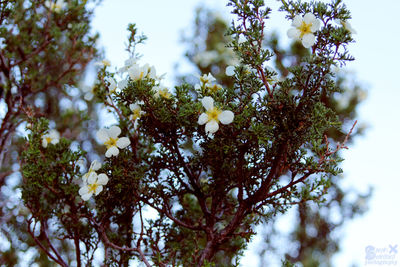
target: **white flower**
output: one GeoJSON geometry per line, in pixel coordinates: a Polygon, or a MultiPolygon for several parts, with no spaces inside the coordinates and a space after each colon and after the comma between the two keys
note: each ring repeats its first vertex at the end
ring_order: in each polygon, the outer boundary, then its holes
{"type": "Polygon", "coordinates": [[[167,73],[164,73],[160,75],[155,75],[155,78],[154,79],[160,83],[165,77],[167,73]]]}
{"type": "Polygon", "coordinates": [[[228,66],[226,69],[225,74],[228,76],[233,76],[235,73],[235,67],[233,66],[228,66]]]}
{"type": "Polygon", "coordinates": [[[172,94],[171,94],[165,86],[159,85],[158,86],[154,86],[152,89],[154,93],[154,97],[157,98],[162,97],[166,99],[170,99],[172,94]]]}
{"type": "Polygon", "coordinates": [[[214,81],[216,80],[212,75],[210,72],[208,75],[205,74],[199,77],[200,81],[203,85],[210,84],[214,81]]]}
{"type": "Polygon", "coordinates": [[[287,33],[288,37],[296,39],[301,40],[302,43],[304,47],[309,48],[315,44],[316,38],[313,33],[320,29],[320,20],[315,17],[314,14],[310,13],[306,13],[303,18],[300,15],[296,15],[293,20],[292,24],[293,28],[289,29],[287,33]]]}
{"type": "Polygon", "coordinates": [[[143,104],[143,102],[135,102],[137,103],[130,104],[129,107],[131,110],[133,114],[131,116],[130,114],[130,119],[134,121],[141,118],[140,117],[144,114],[146,113],[141,110],[140,104],[143,104]]]}
{"type": "Polygon", "coordinates": [[[157,80],[158,78],[158,76],[156,74],[156,70],[154,66],[150,66],[152,67],[148,67],[148,76],[147,74],[148,78],[149,78],[157,80]]]}
{"type": "Polygon", "coordinates": [[[128,84],[128,83],[127,79],[122,79],[124,80],[119,81],[117,86],[118,86],[119,89],[123,90],[128,84]]]}
{"type": "Polygon", "coordinates": [[[219,90],[222,89],[222,86],[218,84],[212,84],[216,79],[209,73],[210,74],[205,74],[201,76],[199,76],[200,82],[200,84],[196,84],[195,87],[196,90],[202,90],[200,89],[205,88],[207,89],[212,93],[214,93],[219,90]]]}
{"type": "Polygon", "coordinates": [[[116,82],[114,80],[110,78],[111,79],[107,79],[107,80],[110,84],[108,88],[109,92],[109,94],[112,94],[116,92],[117,86],[116,82]]]}
{"type": "Polygon", "coordinates": [[[104,60],[94,63],[95,66],[99,66],[106,67],[111,66],[111,62],[109,60],[103,59],[104,60]]]}
{"type": "Polygon", "coordinates": [[[135,57],[131,58],[130,58],[124,62],[125,66],[121,68],[117,71],[121,73],[122,73],[126,72],[129,68],[137,64],[138,58],[133,58],[135,57]]]}
{"type": "Polygon", "coordinates": [[[82,187],[80,188],[79,193],[81,197],[84,201],[87,201],[93,194],[98,195],[103,189],[103,185],[106,185],[109,179],[108,178],[106,174],[102,173],[98,175],[94,174],[90,175],[87,180],[87,183],[84,183],[82,187]]]}
{"type": "Polygon", "coordinates": [[[94,95],[94,88],[93,86],[83,85],[82,86],[81,85],[82,89],[82,90],[85,94],[84,95],[84,99],[87,101],[91,101],[93,99],[94,95]]]}
{"type": "Polygon", "coordinates": [[[128,69],[128,73],[131,79],[135,81],[142,80],[140,79],[146,78],[146,77],[149,73],[150,69],[147,63],[146,65],[140,67],[140,66],[136,64],[134,65],[128,69]]]}
{"type": "Polygon", "coordinates": [[[87,182],[88,178],[92,175],[97,175],[96,172],[98,170],[101,168],[101,163],[96,160],[93,160],[91,164],[89,169],[87,173],[82,176],[84,177],[82,177],[85,183],[87,182]]]}
{"type": "Polygon", "coordinates": [[[211,84],[213,85],[207,84],[206,88],[207,88],[209,92],[214,93],[220,90],[222,90],[222,86],[218,84],[211,84]]]}
{"type": "Polygon", "coordinates": [[[106,157],[116,156],[120,153],[118,148],[122,149],[126,147],[130,144],[130,142],[129,138],[125,137],[118,138],[119,134],[121,133],[121,129],[117,126],[112,126],[111,128],[107,129],[100,129],[97,133],[97,137],[107,148],[107,150],[105,154],[106,157]]]}
{"type": "Polygon", "coordinates": [[[60,136],[59,132],[58,131],[53,129],[54,130],[50,130],[49,133],[42,136],[42,146],[46,148],[49,143],[53,144],[57,144],[59,142],[60,136]]]}
{"type": "Polygon", "coordinates": [[[337,19],[333,20],[338,24],[342,26],[352,34],[357,34],[356,30],[355,30],[347,20],[346,21],[337,19]]]}
{"type": "Polygon", "coordinates": [[[49,1],[45,1],[45,6],[49,8],[50,10],[58,13],[59,12],[67,6],[67,4],[62,0],[56,0],[55,2],[48,0],[49,1]]]}
{"type": "Polygon", "coordinates": [[[216,132],[219,128],[219,121],[223,124],[229,124],[233,121],[234,117],[234,116],[233,112],[227,110],[223,111],[215,107],[214,106],[214,101],[212,97],[206,96],[201,101],[203,106],[206,110],[206,112],[200,115],[198,120],[198,124],[202,125],[206,124],[205,129],[206,133],[208,134],[212,134],[216,132]]]}

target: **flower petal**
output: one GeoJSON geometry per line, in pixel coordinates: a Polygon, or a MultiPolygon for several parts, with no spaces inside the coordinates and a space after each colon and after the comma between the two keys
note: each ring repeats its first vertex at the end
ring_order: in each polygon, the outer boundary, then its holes
{"type": "Polygon", "coordinates": [[[218,131],[219,127],[218,123],[214,120],[209,121],[206,125],[205,128],[206,133],[216,133],[214,132],[218,131]]]}
{"type": "Polygon", "coordinates": [[[293,20],[292,22],[292,26],[296,27],[300,27],[302,25],[303,19],[300,15],[296,15],[293,20]]]}
{"type": "Polygon", "coordinates": [[[133,103],[129,105],[130,110],[133,111],[137,109],[140,109],[140,107],[137,103],[133,103]]]}
{"type": "Polygon", "coordinates": [[[209,119],[207,114],[206,113],[202,113],[199,117],[198,122],[199,125],[203,125],[208,122],[209,119]]]}
{"type": "Polygon", "coordinates": [[[96,196],[103,190],[103,186],[102,185],[98,185],[95,190],[95,194],[96,196]]]}
{"type": "Polygon", "coordinates": [[[287,32],[287,36],[290,38],[297,39],[299,39],[301,32],[296,28],[290,28],[287,32]]]}
{"type": "Polygon", "coordinates": [[[100,142],[104,143],[104,142],[108,141],[109,137],[108,132],[106,129],[99,129],[101,130],[97,131],[96,135],[100,142]]]}
{"type": "Polygon", "coordinates": [[[52,139],[51,142],[51,144],[55,144],[54,145],[59,143],[59,139],[52,139]]]}
{"type": "Polygon", "coordinates": [[[80,188],[79,191],[78,191],[81,196],[88,193],[89,191],[88,187],[86,186],[84,186],[80,188]]]}
{"type": "Polygon", "coordinates": [[[88,178],[87,177],[87,182],[88,184],[92,184],[96,182],[97,178],[97,174],[93,172],[91,173],[90,174],[88,178]]]}
{"type": "Polygon", "coordinates": [[[214,106],[214,101],[212,97],[207,96],[203,98],[202,99],[201,101],[203,106],[207,111],[213,108],[214,106]]]}
{"type": "Polygon", "coordinates": [[[105,155],[106,157],[117,156],[119,153],[119,151],[117,147],[115,146],[113,146],[111,147],[107,150],[105,155]]]}
{"type": "Polygon", "coordinates": [[[141,70],[139,65],[134,65],[132,66],[128,69],[128,73],[131,79],[135,81],[136,80],[139,78],[141,70]]]}
{"type": "Polygon", "coordinates": [[[58,139],[60,138],[60,134],[59,133],[57,130],[52,129],[51,131],[50,129],[49,136],[53,139],[58,139]]]}
{"type": "Polygon", "coordinates": [[[315,19],[312,23],[311,29],[310,27],[311,32],[315,32],[315,31],[319,30],[321,22],[319,19],[315,19]]]}
{"type": "Polygon", "coordinates": [[[95,160],[93,161],[92,162],[90,168],[91,170],[96,171],[100,169],[101,167],[101,163],[96,160],[95,160]]]}
{"type": "Polygon", "coordinates": [[[109,179],[107,175],[103,173],[102,173],[98,175],[98,179],[97,180],[98,184],[105,185],[108,183],[109,179]]]}
{"type": "Polygon", "coordinates": [[[118,88],[122,90],[123,89],[128,85],[128,81],[125,79],[118,82],[118,88]]]}
{"type": "Polygon", "coordinates": [[[94,179],[92,178],[90,180],[91,182],[89,183],[93,183],[96,179],[97,177],[97,173],[92,171],[93,172],[90,172],[86,173],[83,177],[85,182],[88,183],[89,179],[90,176],[91,178],[93,175],[94,179]]]}
{"type": "Polygon", "coordinates": [[[45,149],[47,147],[48,143],[46,138],[43,138],[42,141],[42,145],[45,149]]]}
{"type": "Polygon", "coordinates": [[[308,24],[313,23],[316,19],[315,15],[309,12],[310,13],[306,13],[303,18],[304,22],[308,24]]]}
{"type": "Polygon", "coordinates": [[[123,148],[128,147],[126,146],[130,145],[130,141],[129,138],[125,137],[121,137],[123,138],[119,138],[116,143],[117,147],[122,149],[123,148]]]}
{"type": "Polygon", "coordinates": [[[85,202],[86,200],[87,202],[88,198],[89,200],[92,195],[92,193],[89,193],[81,195],[81,197],[85,202]]]}
{"type": "Polygon", "coordinates": [[[234,117],[234,113],[231,111],[226,110],[226,111],[221,112],[218,117],[219,121],[223,124],[229,124],[233,121],[234,117]]]}
{"type": "Polygon", "coordinates": [[[310,33],[311,34],[305,34],[302,39],[302,43],[305,48],[309,48],[314,45],[314,44],[316,40],[315,36],[314,35],[310,33]]]}
{"type": "Polygon", "coordinates": [[[148,73],[148,77],[154,79],[156,79],[157,75],[156,74],[156,70],[154,66],[151,66],[149,69],[148,73]]]}
{"type": "Polygon", "coordinates": [[[121,129],[117,126],[113,125],[115,126],[112,126],[109,130],[108,128],[108,133],[110,137],[115,139],[116,138],[120,135],[121,131],[121,129]]]}

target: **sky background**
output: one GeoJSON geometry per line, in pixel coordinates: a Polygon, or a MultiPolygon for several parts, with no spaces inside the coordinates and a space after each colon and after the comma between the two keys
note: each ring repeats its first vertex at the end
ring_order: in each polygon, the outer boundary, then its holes
{"type": "MultiPolygon", "coordinates": [[[[400,113],[399,57],[400,31],[398,17],[400,6],[400,0],[344,0],[352,15],[351,25],[358,32],[354,37],[357,42],[349,47],[351,53],[357,60],[347,65],[346,69],[356,74],[356,79],[368,93],[367,99],[358,108],[358,122],[367,124],[368,128],[364,136],[358,137],[348,150],[343,152],[345,160],[343,166],[345,177],[344,188],[354,188],[361,192],[367,192],[369,186],[374,186],[374,191],[367,214],[348,223],[341,233],[342,238],[341,251],[334,259],[335,266],[349,266],[354,262],[364,267],[366,246],[371,245],[378,248],[400,245],[400,218],[399,199],[400,177],[399,171],[400,151],[399,135],[400,113]]],[[[121,67],[129,55],[125,52],[128,23],[136,23],[140,32],[145,33],[148,38],[145,45],[139,46],[137,51],[144,55],[141,62],[156,66],[157,73],[167,73],[167,85],[173,85],[173,67],[177,62],[182,63],[185,46],[179,41],[184,30],[190,30],[193,22],[195,8],[201,4],[219,11],[228,19],[230,19],[229,9],[223,0],[206,1],[194,0],[105,0],[96,10],[93,27],[101,36],[99,45],[104,47],[105,58],[111,61],[113,67],[121,67]]],[[[268,30],[275,30],[279,32],[283,42],[287,41],[286,32],[290,27],[290,23],[284,19],[284,14],[277,11],[278,6],[277,1],[265,1],[273,10],[273,14],[267,25],[268,30]]],[[[250,250],[242,261],[243,266],[257,266],[257,260],[250,250]]],[[[280,229],[291,226],[289,218],[281,222],[280,229]]],[[[249,247],[257,249],[257,241],[249,247]]],[[[179,71],[186,72],[184,63],[179,71]]],[[[396,259],[400,261],[399,254],[396,259]]]]}

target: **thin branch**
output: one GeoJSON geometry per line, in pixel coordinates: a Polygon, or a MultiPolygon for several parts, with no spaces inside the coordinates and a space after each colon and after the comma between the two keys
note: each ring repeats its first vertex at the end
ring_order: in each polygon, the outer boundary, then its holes
{"type": "Polygon", "coordinates": [[[39,53],[45,49],[48,44],[50,44],[51,40],[47,39],[40,47],[36,48],[37,49],[29,54],[30,55],[25,56],[25,53],[22,57],[22,59],[11,64],[10,65],[11,68],[18,65],[27,60],[35,55],[39,54],[39,53]]]}
{"type": "Polygon", "coordinates": [[[150,263],[147,260],[143,252],[140,248],[140,247],[131,248],[123,246],[123,247],[117,245],[109,240],[107,235],[104,230],[103,226],[96,222],[93,218],[89,217],[88,218],[94,225],[99,234],[100,234],[101,238],[105,245],[110,247],[121,251],[132,252],[136,252],[140,255],[140,259],[147,267],[151,267],[150,263]]]}
{"type": "Polygon", "coordinates": [[[165,215],[175,223],[181,226],[192,230],[196,230],[198,231],[203,230],[203,226],[190,225],[178,219],[173,216],[170,209],[166,205],[164,202],[163,209],[160,208],[151,203],[146,199],[142,199],[145,203],[156,210],[161,214],[163,214],[165,215]]]}
{"type": "Polygon", "coordinates": [[[46,230],[47,230],[46,222],[41,222],[41,231],[45,238],[48,243],[49,246],[53,252],[59,260],[60,261],[64,262],[61,256],[54,246],[53,245],[48,237],[46,230]]]}
{"type": "Polygon", "coordinates": [[[81,256],[80,248],[79,235],[77,232],[77,235],[74,235],[74,244],[76,249],[75,250],[76,257],[77,263],[77,267],[81,267],[81,259],[80,254],[81,256]]]}
{"type": "Polygon", "coordinates": [[[68,265],[61,259],[63,258],[57,257],[57,258],[48,251],[41,242],[41,241],[37,239],[33,232],[35,230],[36,226],[36,222],[35,222],[33,230],[31,230],[32,218],[30,218],[27,220],[28,228],[28,232],[35,242],[48,256],[50,258],[54,261],[60,265],[64,267],[68,267],[68,265]]]}

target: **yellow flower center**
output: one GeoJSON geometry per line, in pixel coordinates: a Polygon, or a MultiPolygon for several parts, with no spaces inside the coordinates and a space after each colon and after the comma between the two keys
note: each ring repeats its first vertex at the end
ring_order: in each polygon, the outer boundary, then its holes
{"type": "Polygon", "coordinates": [[[200,77],[200,81],[204,84],[208,83],[210,81],[206,78],[200,77]]]}
{"type": "Polygon", "coordinates": [[[312,33],[311,30],[312,24],[310,23],[308,24],[303,21],[300,27],[299,28],[301,35],[300,33],[300,37],[303,37],[305,34],[312,33]]]}
{"type": "Polygon", "coordinates": [[[52,139],[51,137],[45,137],[47,143],[51,143],[52,139]]]}
{"type": "Polygon", "coordinates": [[[134,121],[140,118],[141,114],[140,115],[141,110],[139,109],[134,109],[133,112],[132,116],[132,120],[134,120],[134,121]]]}
{"type": "Polygon", "coordinates": [[[219,90],[223,88],[219,85],[217,84],[213,84],[215,85],[208,86],[208,89],[213,93],[217,92],[219,90]]]}
{"type": "Polygon", "coordinates": [[[160,90],[159,91],[159,95],[164,98],[169,99],[170,99],[171,94],[169,93],[167,89],[162,89],[160,90]]]}
{"type": "Polygon", "coordinates": [[[100,184],[95,183],[93,184],[89,184],[88,187],[89,189],[89,193],[95,193],[97,188],[99,185],[100,184]]]}
{"type": "Polygon", "coordinates": [[[117,146],[116,145],[118,138],[114,139],[115,138],[109,138],[104,144],[106,145],[107,149],[113,146],[117,146]]]}
{"type": "Polygon", "coordinates": [[[107,60],[102,60],[102,64],[105,66],[110,66],[111,65],[109,61],[107,60]]]}
{"type": "Polygon", "coordinates": [[[218,117],[222,112],[222,111],[217,108],[213,107],[213,108],[207,111],[206,113],[208,116],[208,121],[214,120],[218,122],[219,122],[218,117]]]}
{"type": "Polygon", "coordinates": [[[144,71],[141,71],[138,79],[140,80],[143,79],[144,75],[144,71]]]}

